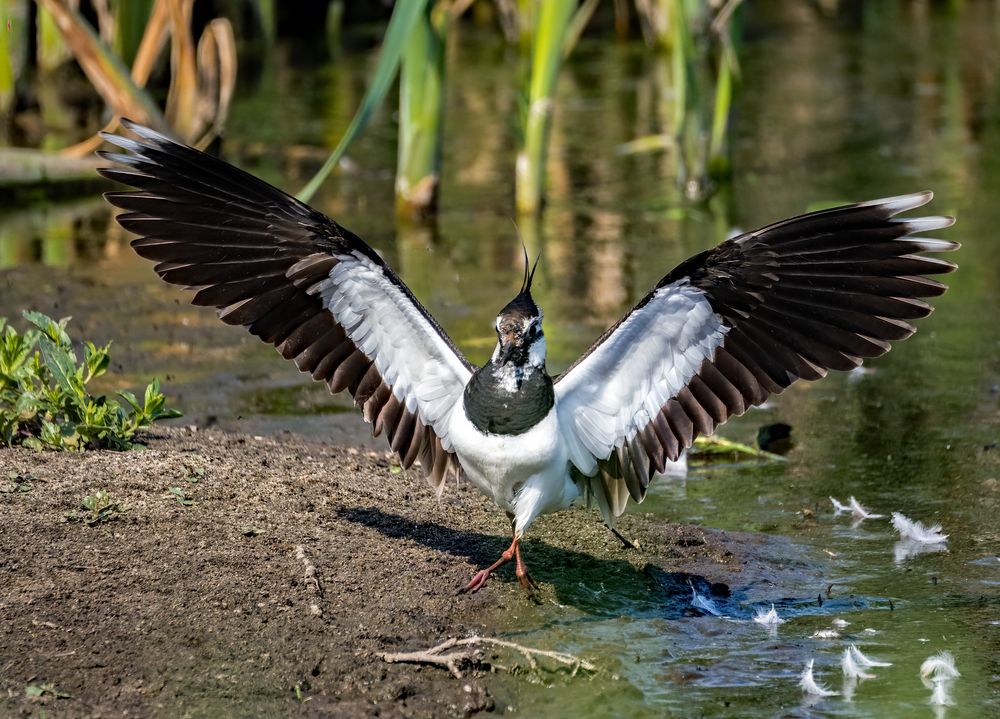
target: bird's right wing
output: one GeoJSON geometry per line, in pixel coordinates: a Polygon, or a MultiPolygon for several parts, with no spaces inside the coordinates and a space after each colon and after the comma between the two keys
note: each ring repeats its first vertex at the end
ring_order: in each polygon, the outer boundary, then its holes
{"type": "Polygon", "coordinates": [[[154,269],[165,281],[196,291],[192,303],[217,307],[221,321],[243,326],[336,393],[348,389],[377,436],[383,431],[406,468],[419,459],[433,486],[441,489],[446,470],[457,468],[448,434],[450,412],[457,406],[473,369],[439,326],[396,275],[366,243],[329,218],[270,185],[226,163],[129,121],[122,122],[139,140],[105,133],[104,139],[130,153],[100,153],[118,166],[99,170],[105,177],[135,187],[136,191],[106,193],[108,202],[127,211],[116,218],[124,228],[141,236],[131,243],[139,255],[157,262],[154,269]]]}
{"type": "Polygon", "coordinates": [[[572,462],[609,521],[622,512],[629,497],[641,502],[651,477],[701,435],[711,434],[717,426],[787,387],[797,379],[818,380],[830,369],[849,370],[890,350],[890,341],[906,338],[916,330],[908,321],[928,315],[932,308],[921,299],[942,294],[946,286],[925,276],[950,272],[956,265],[920,253],[955,250],[957,242],[917,237],[915,233],[945,228],[954,222],[949,217],[895,218],[897,214],[923,206],[933,196],[927,192],[840,207],[792,218],[727,241],[680,264],[616,325],[603,335],[579,361],[556,380],[555,389],[560,426],[572,462]]]}

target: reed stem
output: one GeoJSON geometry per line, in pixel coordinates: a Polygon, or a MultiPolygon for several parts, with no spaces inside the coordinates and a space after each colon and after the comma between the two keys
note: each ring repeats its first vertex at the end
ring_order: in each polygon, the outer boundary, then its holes
{"type": "Polygon", "coordinates": [[[516,207],[518,212],[524,214],[536,213],[540,210],[544,191],[544,170],[555,85],[563,55],[563,45],[576,5],[575,0],[545,0],[539,9],[533,29],[531,65],[528,83],[527,103],[523,118],[523,143],[516,160],[516,207]]]}
{"type": "Polygon", "coordinates": [[[396,205],[398,213],[409,216],[430,214],[435,210],[439,185],[443,131],[445,68],[445,48],[444,37],[449,21],[448,11],[436,12],[439,6],[429,5],[414,23],[403,51],[400,79],[399,139],[396,184],[396,205]]]}

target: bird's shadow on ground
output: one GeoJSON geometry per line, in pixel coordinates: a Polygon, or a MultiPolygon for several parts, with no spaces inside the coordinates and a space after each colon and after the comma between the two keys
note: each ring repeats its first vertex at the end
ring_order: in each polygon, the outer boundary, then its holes
{"type": "MultiPolygon", "coordinates": [[[[534,579],[552,586],[558,603],[572,606],[589,614],[608,616],[646,614],[670,619],[701,614],[691,605],[692,587],[702,594],[722,599],[729,597],[729,589],[725,584],[713,583],[701,576],[665,570],[650,563],[640,567],[626,560],[603,558],[553,545],[543,539],[531,538],[523,543],[525,559],[534,579]]],[[[431,522],[415,520],[369,507],[342,507],[336,511],[339,518],[371,528],[390,538],[414,541],[436,551],[468,559],[475,567],[483,568],[493,563],[510,544],[510,537],[459,530],[431,522]]],[[[491,581],[515,582],[512,563],[496,572],[491,581]]],[[[609,541],[618,542],[609,532],[609,541]]]]}

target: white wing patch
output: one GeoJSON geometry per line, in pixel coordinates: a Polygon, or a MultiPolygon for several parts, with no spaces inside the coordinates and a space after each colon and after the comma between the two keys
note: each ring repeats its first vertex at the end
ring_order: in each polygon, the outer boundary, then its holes
{"type": "Polygon", "coordinates": [[[698,371],[705,359],[713,357],[727,330],[701,291],[683,279],[655,291],[649,302],[629,315],[603,343],[555,384],[556,402],[561,430],[573,463],[583,474],[592,475],[597,471],[597,461],[607,459],[615,448],[630,440],[655,417],[666,402],[677,395],[698,371]]]}
{"type": "Polygon", "coordinates": [[[357,347],[374,362],[385,383],[410,412],[416,412],[424,424],[432,427],[446,450],[452,449],[448,434],[448,419],[460,400],[471,373],[436,329],[396,284],[386,277],[382,268],[359,252],[349,255],[341,255],[327,278],[308,289],[309,294],[317,294],[357,347]]]}

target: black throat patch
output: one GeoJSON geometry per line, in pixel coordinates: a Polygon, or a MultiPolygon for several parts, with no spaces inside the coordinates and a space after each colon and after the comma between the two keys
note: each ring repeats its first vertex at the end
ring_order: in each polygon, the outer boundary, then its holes
{"type": "Polygon", "coordinates": [[[504,435],[517,435],[525,433],[546,417],[554,404],[553,380],[543,368],[526,367],[508,370],[520,374],[505,378],[497,372],[502,369],[490,362],[476,371],[464,390],[463,404],[467,418],[480,432],[504,435]]]}

